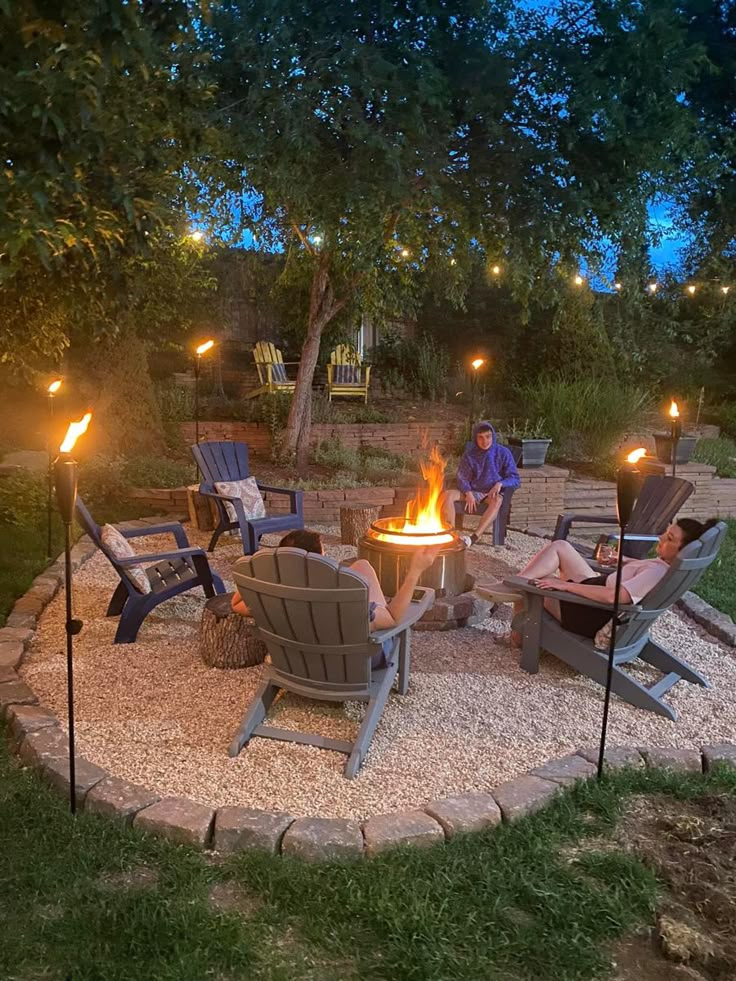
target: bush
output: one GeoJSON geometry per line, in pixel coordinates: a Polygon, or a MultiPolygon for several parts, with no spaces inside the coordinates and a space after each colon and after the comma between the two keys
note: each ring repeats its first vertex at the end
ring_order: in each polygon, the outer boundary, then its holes
{"type": "Polygon", "coordinates": [[[19,473],[0,478],[0,524],[11,525],[37,526],[46,520],[46,513],[48,497],[47,476],[22,469],[19,473]]]}
{"type": "Polygon", "coordinates": [[[736,441],[726,437],[702,438],[698,440],[693,456],[694,460],[716,467],[717,476],[729,478],[736,477],[736,441]]]}
{"type": "Polygon", "coordinates": [[[730,402],[724,402],[711,413],[714,422],[719,425],[724,435],[736,437],[736,403],[730,402]]]}
{"type": "Polygon", "coordinates": [[[143,488],[163,488],[178,487],[191,483],[194,475],[194,462],[176,461],[167,458],[142,456],[129,459],[124,462],[123,474],[128,486],[143,488]]]}
{"type": "Polygon", "coordinates": [[[636,431],[653,405],[653,397],[647,390],[639,386],[622,384],[612,379],[604,379],[569,381],[559,377],[540,381],[519,390],[523,412],[530,417],[544,417],[547,434],[553,441],[550,451],[551,458],[571,460],[601,460],[609,456],[629,431],[636,431]]]}
{"type": "Polygon", "coordinates": [[[194,464],[171,460],[165,457],[136,456],[127,459],[123,457],[107,457],[99,455],[89,459],[80,466],[79,481],[79,492],[92,511],[108,505],[119,505],[126,497],[130,487],[178,487],[191,482],[194,476],[194,464]]]}

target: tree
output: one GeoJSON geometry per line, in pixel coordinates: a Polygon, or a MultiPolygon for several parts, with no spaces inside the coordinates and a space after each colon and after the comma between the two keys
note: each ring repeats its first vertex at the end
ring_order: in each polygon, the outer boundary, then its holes
{"type": "Polygon", "coordinates": [[[556,12],[522,13],[511,0],[420,0],[379,4],[366,0],[345,4],[307,0],[226,0],[216,14],[208,38],[227,147],[227,167],[212,162],[199,173],[219,197],[230,223],[240,216],[265,246],[285,249],[287,271],[296,267],[310,281],[306,336],[284,443],[286,451],[308,448],[310,393],[322,329],[353,303],[376,309],[417,303],[419,272],[460,301],[473,249],[504,259],[516,295],[529,295],[536,276],[553,262],[595,250],[590,241],[601,234],[617,235],[645,206],[647,196],[682,162],[692,119],[676,98],[702,58],[701,47],[689,43],[667,0],[581,2],[565,0],[556,12]]]}

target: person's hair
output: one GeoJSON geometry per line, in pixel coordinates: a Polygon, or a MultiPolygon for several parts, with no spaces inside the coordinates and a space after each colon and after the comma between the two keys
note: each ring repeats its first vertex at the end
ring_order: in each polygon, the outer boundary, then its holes
{"type": "Polygon", "coordinates": [[[300,548],[308,552],[323,554],[323,547],[320,534],[316,532],[304,529],[299,529],[288,532],[281,540],[278,546],[300,548]]]}
{"type": "Polygon", "coordinates": [[[681,518],[676,521],[676,525],[680,528],[683,534],[683,542],[681,548],[700,538],[702,534],[714,526],[718,523],[718,519],[712,518],[704,522],[691,518],[681,518]]]}
{"type": "Polygon", "coordinates": [[[476,426],[475,431],[476,436],[481,433],[493,432],[493,428],[491,424],[486,422],[487,423],[481,423],[476,426]]]}

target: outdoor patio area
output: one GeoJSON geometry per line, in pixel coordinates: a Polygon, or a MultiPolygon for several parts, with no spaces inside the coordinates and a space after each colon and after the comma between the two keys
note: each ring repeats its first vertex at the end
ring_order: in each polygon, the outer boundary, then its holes
{"type": "MultiPolygon", "coordinates": [[[[117,621],[103,617],[117,576],[99,551],[75,575],[75,612],[85,625],[75,644],[76,720],[78,752],[114,774],[164,795],[181,796],[212,806],[234,804],[304,815],[356,818],[411,808],[454,794],[490,789],[553,758],[598,742],[604,689],[549,656],[543,657],[540,673],[533,677],[519,669],[519,652],[509,645],[510,607],[501,606],[479,625],[443,632],[413,631],[409,695],[392,694],[358,778],[344,779],[342,754],[257,737],[233,760],[226,750],[261,677],[260,666],[229,671],[205,667],[198,653],[198,629],[205,598],[198,589],[163,603],[146,620],[134,645],[112,645],[117,621]]],[[[680,613],[669,612],[658,618],[652,634],[712,682],[709,690],[681,682],[666,696],[680,718],[674,723],[613,698],[608,745],[694,747],[731,740],[736,726],[736,656],[680,613]]],[[[64,591],[48,606],[20,673],[49,710],[66,719],[64,591]]],[[[357,703],[334,706],[286,694],[270,713],[280,727],[309,729],[336,738],[352,738],[364,708],[357,703]]],[[[541,539],[511,531],[504,547],[477,546],[468,553],[468,567],[478,582],[515,573],[542,544],[541,539]]],[[[218,546],[211,563],[232,590],[231,566],[243,551],[235,538],[218,546]]],[[[341,560],[355,555],[355,549],[340,544],[336,527],[321,527],[327,555],[341,560]]],[[[169,544],[165,537],[135,539],[136,550],[152,552],[169,544]]],[[[191,531],[192,544],[205,544],[205,535],[191,531]]],[[[278,536],[265,536],[263,545],[277,545],[278,536]]],[[[633,669],[641,681],[647,672],[633,669]]]]}

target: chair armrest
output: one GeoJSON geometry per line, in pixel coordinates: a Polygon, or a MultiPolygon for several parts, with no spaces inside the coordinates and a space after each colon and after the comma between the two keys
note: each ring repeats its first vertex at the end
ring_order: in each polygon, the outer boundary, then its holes
{"type": "MultiPolygon", "coordinates": [[[[510,577],[503,580],[504,584],[518,591],[544,597],[573,603],[598,609],[612,611],[614,603],[591,600],[562,590],[546,589],[533,586],[529,581],[521,577],[510,577]]],[[[619,604],[618,609],[620,614],[631,614],[641,612],[643,608],[638,604],[619,604]]]]}
{"type": "Polygon", "coordinates": [[[150,525],[143,528],[128,529],[121,531],[122,536],[127,539],[167,533],[172,533],[179,548],[189,548],[189,542],[184,527],[178,522],[171,522],[158,525],[150,525]]]}
{"type": "Polygon", "coordinates": [[[391,638],[402,632],[412,625],[433,605],[435,597],[434,589],[426,587],[417,587],[415,592],[423,592],[421,599],[412,601],[402,619],[391,628],[387,628],[371,632],[371,639],[379,643],[391,638]]]}
{"type": "Polygon", "coordinates": [[[558,515],[557,523],[553,537],[553,540],[566,540],[573,523],[606,524],[618,525],[618,518],[614,515],[574,514],[563,514],[558,515]]]}
{"type": "Polygon", "coordinates": [[[130,557],[115,559],[115,563],[123,567],[137,564],[150,563],[176,558],[188,558],[200,555],[207,557],[205,551],[200,547],[190,547],[173,550],[168,552],[164,552],[148,554],[138,554],[130,557]]]}
{"type": "Polygon", "coordinates": [[[263,484],[257,481],[257,485],[260,490],[272,493],[287,495],[294,497],[294,495],[303,495],[303,490],[279,487],[263,484]]]}

